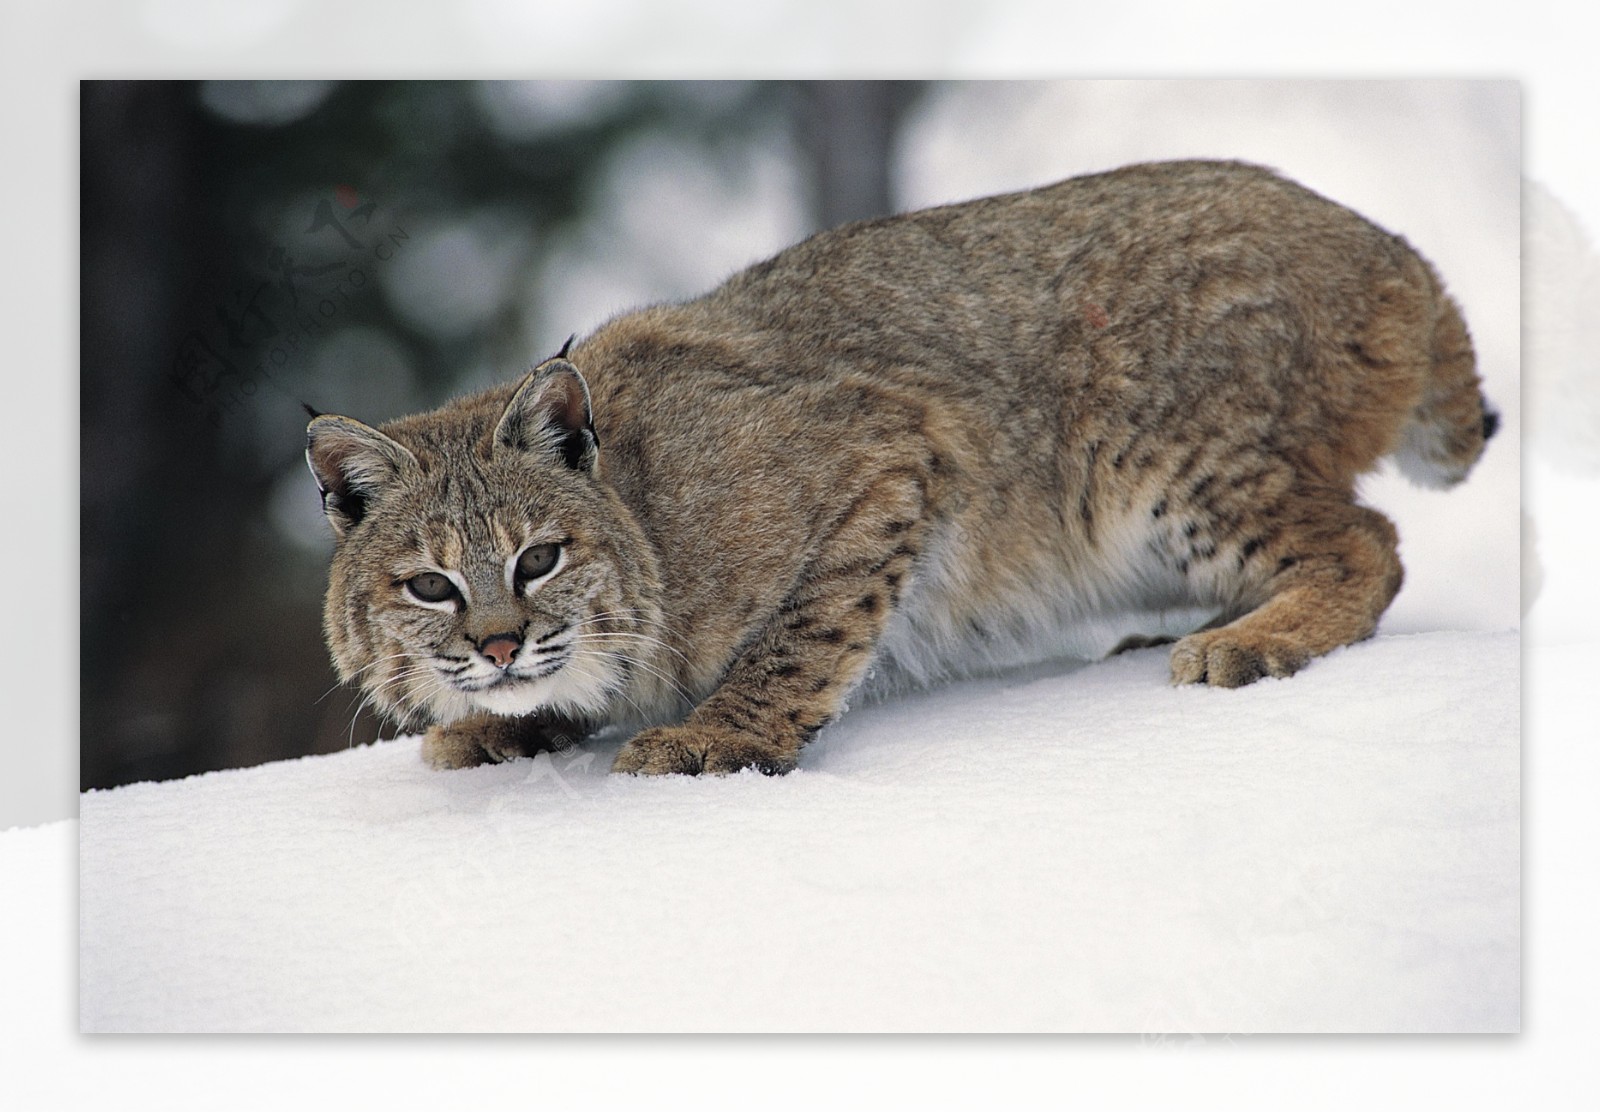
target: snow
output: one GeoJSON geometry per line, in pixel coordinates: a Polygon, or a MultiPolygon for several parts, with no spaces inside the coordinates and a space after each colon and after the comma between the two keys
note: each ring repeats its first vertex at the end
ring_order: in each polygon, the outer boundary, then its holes
{"type": "Polygon", "coordinates": [[[856,709],[809,748],[798,772],[786,777],[627,779],[604,774],[618,743],[450,774],[425,769],[413,738],[327,756],[84,795],[80,813],[80,1022],[85,1031],[1514,1031],[1520,1019],[1518,638],[1514,631],[1383,636],[1320,661],[1297,677],[1233,691],[1169,687],[1162,650],[969,682],[856,709]]]}

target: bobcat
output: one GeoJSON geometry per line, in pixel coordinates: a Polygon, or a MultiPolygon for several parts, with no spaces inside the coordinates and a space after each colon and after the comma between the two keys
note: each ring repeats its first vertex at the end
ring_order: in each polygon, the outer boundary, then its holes
{"type": "Polygon", "coordinates": [[[1134,165],[1033,190],[861,223],[820,234],[744,271],[701,299],[621,315],[510,383],[374,429],[344,416],[314,415],[306,452],[336,537],[324,624],[339,674],[407,727],[427,726],[423,757],[446,769],[534,754],[616,723],[634,730],[612,767],[628,774],[786,772],[870,669],[921,683],[997,661],[1046,656],[1065,625],[1095,615],[1193,604],[1218,616],[1170,650],[1172,681],[1230,687],[1294,673],[1314,657],[1369,636],[1402,582],[1393,525],[1353,499],[1353,480],[1389,454],[1415,482],[1448,487],[1465,477],[1499,420],[1482,399],[1466,327],[1430,266],[1400,238],[1267,169],[1227,161],[1134,165]]]}

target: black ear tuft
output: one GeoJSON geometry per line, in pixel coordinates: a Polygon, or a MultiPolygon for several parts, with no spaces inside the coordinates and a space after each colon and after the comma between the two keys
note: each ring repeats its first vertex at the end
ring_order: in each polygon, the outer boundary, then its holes
{"type": "Polygon", "coordinates": [[[576,338],[576,334],[574,332],[563,345],[559,352],[552,358],[557,359],[566,359],[576,338]]]}
{"type": "Polygon", "coordinates": [[[313,419],[323,416],[321,412],[315,409],[309,404],[302,401],[301,404],[308,416],[313,419]]]}
{"type": "Polygon", "coordinates": [[[493,435],[493,451],[526,453],[582,471],[593,471],[598,457],[598,439],[594,432],[587,383],[573,365],[558,357],[539,365],[516,390],[502,415],[493,435]]]}
{"type": "Polygon", "coordinates": [[[1500,428],[1501,418],[1497,411],[1485,410],[1482,427],[1484,440],[1486,441],[1492,438],[1500,428]]]}

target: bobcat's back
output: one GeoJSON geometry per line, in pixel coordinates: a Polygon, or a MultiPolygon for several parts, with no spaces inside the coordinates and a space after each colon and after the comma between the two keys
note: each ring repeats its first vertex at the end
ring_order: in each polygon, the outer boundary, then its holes
{"type": "MultiPolygon", "coordinates": [[[[1061,649],[1063,627],[1097,614],[1194,606],[1238,610],[1252,598],[1255,577],[1241,575],[1264,549],[1285,502],[1308,487],[1342,492],[1387,453],[1422,482],[1458,481],[1481,452],[1488,425],[1463,324],[1429,267],[1403,240],[1270,171],[1231,162],[1142,165],[1034,190],[826,231],[738,275],[703,300],[617,320],[575,350],[621,437],[633,427],[658,431],[641,484],[695,492],[716,484],[711,470],[746,479],[783,473],[816,506],[823,488],[851,487],[836,468],[877,469],[897,434],[870,428],[885,419],[929,446],[937,489],[928,541],[919,554],[916,583],[890,621],[876,659],[891,674],[922,681],[971,668],[1007,665],[1061,649]],[[694,460],[708,437],[685,418],[728,391],[746,401],[716,424],[749,432],[715,439],[715,464],[673,475],[674,463],[694,460]],[[650,398],[631,411],[638,379],[648,379],[650,398]],[[609,368],[630,384],[613,397],[609,368]]],[[[674,502],[678,529],[727,554],[762,548],[745,529],[772,530],[772,517],[804,519],[800,505],[783,504],[752,522],[747,486],[740,484],[739,513],[715,497],[674,502]]],[[[722,571],[712,552],[694,566],[722,571]]]]}

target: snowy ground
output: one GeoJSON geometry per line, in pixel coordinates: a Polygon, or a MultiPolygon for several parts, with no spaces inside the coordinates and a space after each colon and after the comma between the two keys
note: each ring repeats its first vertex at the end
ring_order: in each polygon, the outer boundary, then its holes
{"type": "Polygon", "coordinates": [[[1388,636],[1336,654],[1295,678],[1232,692],[1168,687],[1164,650],[963,685],[859,709],[822,737],[789,778],[642,779],[605,776],[615,745],[445,775],[424,769],[410,740],[329,756],[86,795],[81,806],[81,1024],[86,1031],[472,1030],[591,1031],[1514,1031],[1520,1023],[1518,638],[1514,632],[1388,636]]]}

